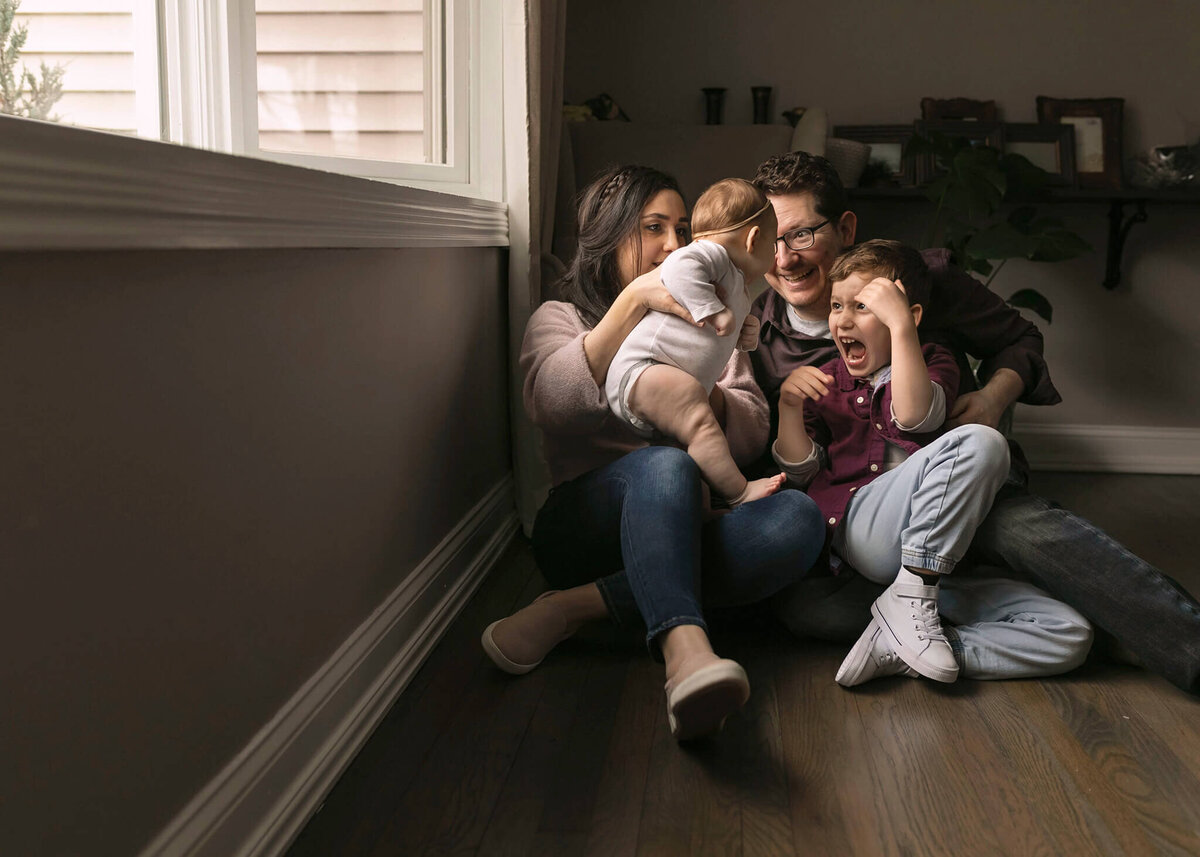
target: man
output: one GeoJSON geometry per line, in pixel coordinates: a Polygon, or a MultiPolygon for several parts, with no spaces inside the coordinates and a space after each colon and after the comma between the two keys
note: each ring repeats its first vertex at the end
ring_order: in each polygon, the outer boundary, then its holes
{"type": "MultiPolygon", "coordinates": [[[[1137,662],[1191,693],[1200,693],[1200,605],[1173,580],[1082,519],[1027,490],[1028,466],[1019,448],[1011,442],[1013,466],[1008,480],[976,534],[969,555],[975,562],[1012,569],[1082,612],[1137,662]]],[[[835,170],[826,159],[795,151],[766,160],[754,179],[772,203],[779,223],[775,270],[766,276],[770,287],[755,303],[751,311],[761,322],[759,349],[751,353],[757,379],[771,402],[772,426],[776,425],[780,385],[801,365],[821,365],[838,354],[827,325],[830,297],[828,273],[837,254],[854,242],[858,222],[835,170]]],[[[995,428],[1013,402],[1050,406],[1062,400],[1052,384],[1043,358],[1041,333],[977,280],[950,266],[946,250],[923,253],[934,278],[929,310],[921,326],[921,340],[949,346],[965,370],[967,353],[979,359],[982,388],[962,391],[947,424],[981,423],[995,428]]],[[[836,639],[853,639],[876,592],[861,576],[845,575],[804,580],[779,601],[780,616],[797,633],[836,639]]],[[[962,371],[963,384],[973,387],[972,372],[962,371]]]]}

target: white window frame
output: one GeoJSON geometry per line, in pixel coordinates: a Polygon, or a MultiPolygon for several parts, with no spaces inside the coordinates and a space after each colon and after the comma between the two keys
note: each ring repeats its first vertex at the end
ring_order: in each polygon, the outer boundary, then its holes
{"type": "Polygon", "coordinates": [[[185,146],[0,116],[0,173],[14,178],[0,183],[0,249],[261,247],[508,246],[510,213],[504,203],[505,141],[529,119],[524,82],[505,61],[506,54],[524,56],[523,0],[453,0],[457,14],[468,13],[470,56],[462,58],[474,84],[457,91],[469,93],[466,175],[434,171],[431,177],[386,176],[380,181],[297,165],[247,157],[247,128],[256,128],[257,96],[246,98],[251,82],[235,93],[229,84],[254,54],[252,0],[158,0],[162,105],[160,111],[165,133],[185,146]]]}

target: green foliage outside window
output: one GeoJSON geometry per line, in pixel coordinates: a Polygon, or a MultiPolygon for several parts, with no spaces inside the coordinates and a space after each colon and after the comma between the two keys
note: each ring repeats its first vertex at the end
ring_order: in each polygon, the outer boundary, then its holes
{"type": "Polygon", "coordinates": [[[62,95],[62,83],[65,67],[58,63],[52,67],[42,62],[38,76],[31,72],[22,64],[18,71],[18,62],[27,37],[27,25],[14,26],[14,18],[21,0],[0,0],[0,113],[34,119],[57,121],[58,117],[50,114],[52,108],[62,95]]]}

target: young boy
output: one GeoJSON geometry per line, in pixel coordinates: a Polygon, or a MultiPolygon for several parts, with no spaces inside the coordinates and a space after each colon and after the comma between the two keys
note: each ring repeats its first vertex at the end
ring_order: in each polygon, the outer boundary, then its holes
{"type": "Polygon", "coordinates": [[[778,490],[784,481],[783,475],[748,482],[732,459],[725,436],[709,402],[709,395],[736,345],[750,351],[757,345],[757,324],[743,332],[751,301],[745,282],[759,279],[773,266],[776,220],[772,207],[760,190],[744,179],[725,179],[709,187],[698,199],[691,218],[696,241],[671,253],[660,267],[663,284],[700,326],[664,312],[648,312],[624,341],[613,360],[607,376],[606,393],[612,412],[647,437],[656,430],[684,444],[713,492],[731,506],[766,497],[778,490]]]}
{"type": "Polygon", "coordinates": [[[829,526],[831,563],[847,563],[864,576],[888,587],[871,606],[873,618],[839,669],[836,681],[846,686],[856,684],[868,661],[885,649],[900,660],[896,671],[949,683],[957,678],[958,666],[941,627],[937,605],[939,576],[954,570],[1010,470],[1007,445],[1000,432],[976,424],[945,431],[943,425],[958,390],[958,368],[952,353],[938,345],[921,346],[916,333],[929,287],[928,270],[919,252],[893,241],[874,240],[853,247],[835,260],[828,276],[832,286],[829,326],[841,359],[792,373],[781,389],[778,439],[772,451],[782,470],[820,505],[829,526]]]}

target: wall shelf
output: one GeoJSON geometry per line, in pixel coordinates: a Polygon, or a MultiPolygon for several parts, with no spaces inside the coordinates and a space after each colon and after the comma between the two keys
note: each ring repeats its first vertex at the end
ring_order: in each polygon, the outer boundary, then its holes
{"type": "MultiPolygon", "coordinates": [[[[1102,284],[1108,290],[1115,289],[1120,284],[1122,259],[1125,242],[1132,227],[1148,220],[1147,204],[1186,204],[1200,206],[1200,188],[1174,189],[1153,189],[1135,188],[1115,190],[1062,188],[1049,190],[1036,201],[1054,204],[1058,203],[1107,204],[1109,224],[1107,241],[1105,274],[1102,284]],[[1125,206],[1133,206],[1133,211],[1126,217],[1125,206]]],[[[878,188],[853,188],[848,190],[851,200],[907,200],[930,203],[922,188],[906,187],[882,187],[878,188]]]]}

